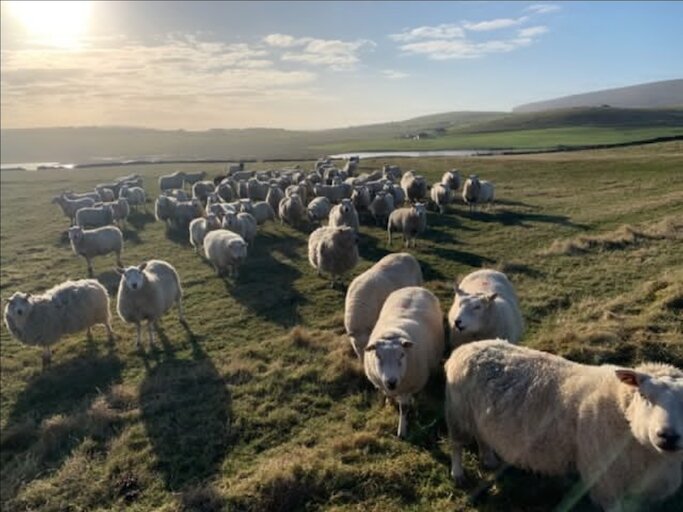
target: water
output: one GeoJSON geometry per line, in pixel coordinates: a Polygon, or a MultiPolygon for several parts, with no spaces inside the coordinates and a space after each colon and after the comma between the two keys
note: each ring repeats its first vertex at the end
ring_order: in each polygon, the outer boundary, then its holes
{"type": "Polygon", "coordinates": [[[346,159],[352,156],[357,156],[362,159],[393,157],[408,157],[412,158],[427,157],[438,157],[442,156],[455,157],[463,157],[485,155],[492,155],[499,154],[501,151],[481,150],[434,150],[430,151],[388,151],[366,152],[358,152],[342,153],[329,156],[333,159],[346,159]]]}
{"type": "Polygon", "coordinates": [[[63,164],[59,162],[25,162],[23,163],[14,163],[0,164],[0,170],[19,169],[23,169],[27,171],[36,171],[39,167],[43,168],[56,169],[73,169],[75,164],[63,164]]]}

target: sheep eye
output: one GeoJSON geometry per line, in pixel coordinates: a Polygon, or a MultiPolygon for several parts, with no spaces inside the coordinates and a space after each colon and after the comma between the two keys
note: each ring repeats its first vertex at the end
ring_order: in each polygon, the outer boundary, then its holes
{"type": "Polygon", "coordinates": [[[21,316],[23,315],[23,311],[22,310],[18,310],[17,313],[20,317],[21,316]]]}

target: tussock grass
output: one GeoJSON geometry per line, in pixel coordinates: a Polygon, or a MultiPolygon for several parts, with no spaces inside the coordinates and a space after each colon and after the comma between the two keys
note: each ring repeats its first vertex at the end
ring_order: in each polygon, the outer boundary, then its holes
{"type": "MultiPolygon", "coordinates": [[[[124,264],[135,264],[152,257],[170,260],[181,273],[189,330],[182,328],[173,312],[163,319],[157,347],[134,348],[134,329],[114,316],[115,344],[108,344],[102,329],[95,329],[92,341],[82,334],[66,337],[55,349],[52,366],[41,372],[39,353],[12,340],[3,327],[0,334],[0,507],[3,511],[124,510],[220,510],[453,511],[548,510],[560,503],[576,483],[571,479],[548,479],[510,468],[499,475],[482,470],[474,453],[466,450],[465,467],[470,483],[458,490],[449,482],[449,448],[443,414],[444,374],[434,375],[410,411],[408,440],[396,440],[397,413],[368,382],[343,330],[344,290],[332,289],[309,268],[306,255],[307,230],[265,223],[238,280],[220,278],[186,245],[183,233],[170,233],[143,211],[134,214],[125,233],[124,264]]],[[[649,359],[683,365],[681,311],[683,304],[683,243],[667,234],[664,219],[672,220],[677,234],[683,214],[683,158],[678,147],[664,145],[662,156],[651,146],[634,156],[635,149],[611,150],[598,159],[590,152],[543,157],[396,160],[405,169],[413,168],[433,181],[454,166],[495,181],[498,201],[492,208],[471,214],[460,204],[450,205],[447,215],[428,214],[429,231],[412,252],[421,263],[427,287],[439,297],[444,313],[452,306],[452,281],[480,268],[496,268],[509,275],[518,292],[528,330],[521,342],[583,362],[634,365],[649,359]],[[620,225],[633,226],[636,241],[616,250],[594,247],[576,254],[541,255],[554,241],[618,235],[620,225]]],[[[178,166],[152,166],[30,173],[1,172],[0,293],[3,298],[18,290],[39,292],[62,280],[84,277],[84,263],[71,254],[64,234],[68,224],[49,204],[51,196],[66,187],[81,191],[125,173],[140,172],[152,197],[156,196],[156,177],[178,166]]],[[[389,253],[383,228],[361,226],[360,261],[349,280],[389,253]]],[[[114,293],[117,282],[108,258],[94,261],[96,277],[114,293]]],[[[656,508],[659,512],[680,510],[683,492],[656,508]]],[[[216,175],[225,170],[218,164],[182,166],[216,175]]],[[[372,171],[384,161],[361,161],[361,171],[372,171]]],[[[595,510],[583,499],[576,510],[595,510]]],[[[260,162],[251,168],[274,167],[260,162]]]]}

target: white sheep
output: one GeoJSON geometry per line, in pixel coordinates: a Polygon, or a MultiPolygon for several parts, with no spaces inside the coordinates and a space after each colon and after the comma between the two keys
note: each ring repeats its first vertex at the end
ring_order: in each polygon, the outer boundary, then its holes
{"type": "Polygon", "coordinates": [[[247,182],[247,194],[250,199],[260,201],[264,201],[266,198],[270,187],[268,183],[259,181],[257,178],[250,178],[247,182]]]}
{"type": "Polygon", "coordinates": [[[460,172],[456,169],[452,169],[451,171],[447,171],[442,175],[441,184],[449,189],[454,191],[460,188],[461,180],[460,172]]]}
{"type": "Polygon", "coordinates": [[[429,290],[419,287],[405,287],[393,292],[386,298],[365,349],[364,366],[366,375],[373,385],[385,393],[387,397],[397,399],[399,406],[399,419],[397,436],[404,438],[407,434],[407,408],[410,404],[413,395],[421,390],[426,384],[431,373],[439,367],[444,351],[444,333],[441,308],[438,298],[429,290]]]}
{"type": "Polygon", "coordinates": [[[451,190],[447,186],[442,183],[437,183],[432,186],[430,191],[430,195],[432,200],[439,210],[439,213],[443,214],[446,213],[446,209],[447,205],[451,202],[451,190]]]}
{"type": "Polygon", "coordinates": [[[164,261],[152,259],[137,266],[116,269],[121,276],[118,290],[117,301],[117,310],[120,317],[124,322],[135,324],[137,332],[136,341],[136,347],[140,348],[141,338],[141,322],[147,319],[149,342],[150,346],[154,345],[153,324],[158,330],[158,321],[173,305],[177,305],[180,323],[186,325],[183,309],[182,300],[183,294],[178,273],[172,265],[164,261]]]}
{"type": "Polygon", "coordinates": [[[358,232],[359,224],[358,214],[351,199],[342,199],[340,204],[336,205],[330,210],[329,217],[329,227],[339,227],[346,226],[351,228],[356,232],[358,232]]]}
{"type": "Polygon", "coordinates": [[[125,198],[128,202],[131,207],[136,207],[140,205],[146,206],[146,195],[144,189],[140,187],[134,187],[122,186],[119,192],[119,198],[125,198]]]}
{"type": "Polygon", "coordinates": [[[469,206],[469,211],[472,212],[477,204],[492,203],[494,200],[494,184],[485,180],[480,180],[477,175],[470,175],[463,186],[462,194],[463,202],[469,206]]]}
{"type": "Polygon", "coordinates": [[[198,198],[193,198],[192,200],[185,202],[180,202],[176,203],[171,220],[171,224],[178,230],[186,230],[193,219],[201,217],[204,215],[204,209],[201,202],[198,198]]]}
{"type": "Polygon", "coordinates": [[[284,197],[280,202],[278,210],[281,224],[286,223],[293,226],[297,226],[303,221],[306,214],[304,206],[301,198],[298,194],[294,193],[290,196],[284,197]]]}
{"type": "Polygon", "coordinates": [[[330,201],[327,197],[316,197],[308,204],[307,209],[307,213],[309,221],[314,222],[321,222],[328,219],[332,205],[330,201]]]}
{"type": "Polygon", "coordinates": [[[183,189],[167,189],[162,191],[162,195],[174,198],[179,201],[189,201],[192,197],[183,189]]]}
{"type": "Polygon", "coordinates": [[[264,223],[268,220],[275,220],[275,213],[273,209],[268,202],[264,201],[259,201],[254,203],[253,204],[251,213],[259,225],[264,223]]]}
{"type": "Polygon", "coordinates": [[[114,191],[110,188],[98,186],[96,186],[95,189],[100,198],[100,201],[105,202],[110,202],[114,201],[115,197],[114,191]]]}
{"type": "Polygon", "coordinates": [[[62,195],[68,199],[75,200],[87,198],[91,199],[96,202],[100,202],[102,199],[99,193],[95,191],[91,192],[81,193],[75,193],[71,191],[62,193],[64,194],[62,195]]]}
{"type": "Polygon", "coordinates": [[[22,343],[43,348],[43,365],[49,365],[51,358],[51,346],[58,342],[63,336],[87,329],[87,336],[91,336],[91,327],[96,324],[103,324],[107,331],[109,341],[114,340],[110,322],[109,299],[106,289],[96,280],[92,279],[74,281],[67,281],[52,288],[39,295],[33,295],[29,293],[16,292],[8,299],[4,312],[4,320],[9,332],[22,343]]]}
{"type": "Polygon", "coordinates": [[[116,254],[116,262],[118,266],[122,266],[121,259],[121,254],[123,250],[123,236],[121,230],[114,226],[110,226],[102,227],[90,230],[85,230],[79,226],[69,228],[68,233],[71,246],[75,255],[84,257],[87,263],[88,276],[93,277],[92,257],[107,255],[112,252],[116,254]]]}
{"type": "Polygon", "coordinates": [[[99,207],[88,207],[79,209],[76,214],[76,224],[81,227],[100,227],[112,224],[114,219],[113,209],[107,205],[103,205],[99,207]]]}
{"type": "Polygon", "coordinates": [[[347,183],[343,183],[338,185],[315,185],[313,189],[316,196],[323,196],[328,198],[333,203],[338,203],[342,201],[342,199],[350,199],[353,191],[353,187],[347,183]]]}
{"type": "Polygon", "coordinates": [[[160,195],[155,202],[155,217],[158,221],[162,221],[168,224],[174,218],[175,210],[178,204],[178,200],[173,197],[168,196],[164,195],[160,195]]]}
{"type": "Polygon", "coordinates": [[[219,218],[215,215],[209,212],[205,218],[202,217],[194,219],[190,222],[189,227],[190,242],[193,247],[195,252],[198,252],[199,247],[203,247],[203,241],[207,233],[213,230],[221,228],[221,224],[219,218]]]}
{"type": "Polygon", "coordinates": [[[75,222],[76,214],[80,209],[94,206],[95,202],[92,198],[85,198],[72,200],[67,198],[63,195],[53,197],[51,202],[54,204],[58,204],[62,210],[63,214],[70,219],[70,223],[72,226],[75,222]]]}
{"type": "Polygon", "coordinates": [[[225,270],[229,270],[229,275],[237,278],[239,273],[239,266],[243,263],[247,256],[247,244],[241,236],[226,229],[220,229],[209,232],[205,237],[203,245],[206,259],[210,261],[219,277],[223,274],[225,270]]]}
{"type": "Polygon", "coordinates": [[[215,184],[211,181],[200,181],[192,184],[192,197],[197,198],[204,203],[206,202],[208,194],[209,194],[215,191],[215,184]]]}
{"type": "Polygon", "coordinates": [[[222,220],[222,228],[231,231],[240,235],[248,245],[252,246],[257,233],[257,223],[255,218],[251,214],[243,212],[236,214],[229,212],[225,214],[222,220]]]}
{"type": "Polygon", "coordinates": [[[236,194],[230,179],[224,179],[217,185],[216,192],[222,200],[227,202],[232,201],[236,198],[236,194]]]}
{"type": "Polygon", "coordinates": [[[183,171],[179,171],[168,175],[164,175],[160,176],[158,182],[159,182],[160,190],[163,191],[170,189],[182,189],[186,175],[183,171]]]}
{"type": "Polygon", "coordinates": [[[200,181],[204,180],[207,174],[204,170],[192,173],[186,172],[184,174],[183,182],[191,186],[200,181]]]}
{"type": "Polygon", "coordinates": [[[384,177],[393,180],[400,180],[402,176],[402,172],[399,166],[395,165],[384,164],[382,171],[384,177]]]}
{"type": "Polygon", "coordinates": [[[396,253],[387,255],[352,281],[346,294],[345,305],[344,325],[351,344],[358,357],[363,360],[365,348],[385,300],[395,290],[410,286],[420,286],[423,282],[422,272],[418,261],[411,255],[407,253],[396,253]]]}
{"type": "Polygon", "coordinates": [[[610,365],[592,366],[575,363],[552,354],[513,345],[501,340],[485,340],[461,346],[452,353],[445,366],[447,380],[445,413],[450,437],[453,444],[451,475],[457,484],[463,482],[462,447],[473,440],[477,440],[482,461],[488,468],[497,465],[496,454],[509,464],[547,475],[561,475],[578,472],[593,501],[606,510],[614,510],[631,498],[647,501],[661,500],[673,494],[681,486],[683,461],[683,371],[670,365],[646,363],[631,370],[610,365]]]}
{"type": "Polygon", "coordinates": [[[373,199],[369,207],[370,212],[375,221],[378,226],[386,224],[390,215],[395,209],[394,199],[392,195],[382,190],[380,190],[373,199]]]}
{"type": "Polygon", "coordinates": [[[270,205],[275,213],[278,214],[279,206],[281,200],[285,197],[285,193],[283,191],[279,186],[271,184],[267,195],[266,200],[270,205]]]}
{"type": "Polygon", "coordinates": [[[308,256],[311,266],[316,269],[319,276],[324,272],[331,275],[331,284],[334,288],[336,278],[340,277],[349,272],[357,265],[359,258],[357,242],[359,237],[354,230],[348,227],[320,227],[310,234],[308,242],[308,256]]]}
{"type": "Polygon", "coordinates": [[[392,231],[396,230],[402,232],[405,246],[407,247],[411,245],[416,246],[417,237],[426,230],[426,209],[424,204],[415,202],[414,206],[396,209],[389,216],[387,227],[388,246],[392,243],[392,231]]]}
{"type": "Polygon", "coordinates": [[[505,274],[491,269],[481,269],[468,274],[460,283],[456,283],[454,287],[455,294],[453,303],[448,315],[448,322],[450,329],[450,341],[453,348],[464,343],[483,339],[502,338],[516,344],[521,338],[524,328],[524,323],[520,309],[518,298],[513,286],[505,274]]]}
{"type": "Polygon", "coordinates": [[[366,212],[368,209],[372,201],[372,197],[368,188],[364,186],[359,186],[354,188],[351,197],[354,206],[358,212],[366,212]]]}
{"type": "Polygon", "coordinates": [[[399,186],[401,185],[388,183],[384,185],[383,190],[388,193],[393,197],[393,203],[395,208],[401,206],[405,201],[406,198],[404,190],[399,186]]]}
{"type": "Polygon", "coordinates": [[[416,175],[413,171],[408,171],[401,177],[401,187],[404,191],[407,198],[410,202],[416,202],[425,199],[427,195],[427,183],[424,177],[420,175],[416,175]]]}

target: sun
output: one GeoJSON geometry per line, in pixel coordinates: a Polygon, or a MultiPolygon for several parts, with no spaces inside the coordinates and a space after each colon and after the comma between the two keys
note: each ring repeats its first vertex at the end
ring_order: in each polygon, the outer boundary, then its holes
{"type": "Polygon", "coordinates": [[[74,49],[80,46],[88,28],[93,3],[88,1],[8,1],[11,12],[24,27],[29,34],[43,44],[61,48],[74,49]]]}

